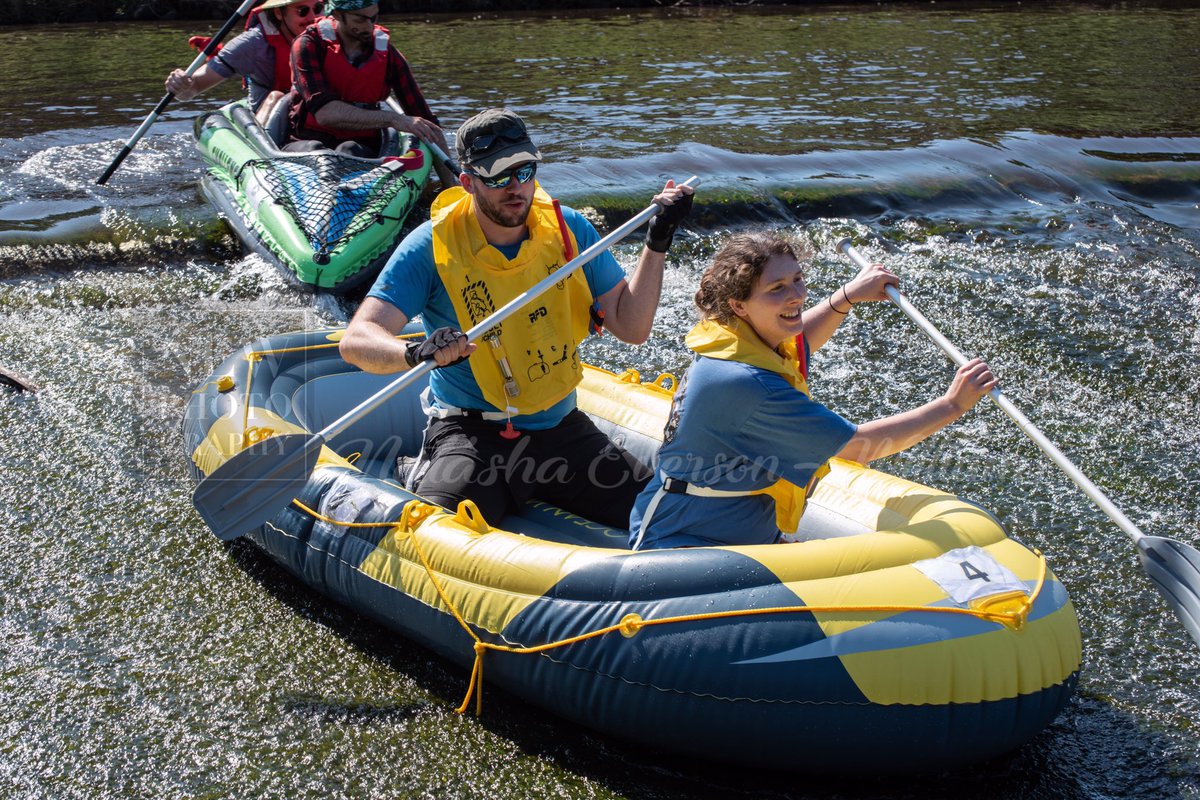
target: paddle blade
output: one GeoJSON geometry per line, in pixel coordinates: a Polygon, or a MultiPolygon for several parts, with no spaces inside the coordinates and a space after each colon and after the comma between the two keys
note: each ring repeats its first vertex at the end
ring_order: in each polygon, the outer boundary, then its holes
{"type": "Polygon", "coordinates": [[[321,436],[309,434],[283,434],[265,439],[240,452],[215,470],[196,487],[192,498],[195,508],[217,537],[226,541],[235,539],[268,521],[300,493],[315,467],[323,442],[321,436]]]}
{"type": "Polygon", "coordinates": [[[1163,596],[1172,607],[1194,641],[1200,646],[1200,552],[1191,546],[1168,538],[1153,536],[1143,536],[1137,543],[1142,565],[1163,596]]]}

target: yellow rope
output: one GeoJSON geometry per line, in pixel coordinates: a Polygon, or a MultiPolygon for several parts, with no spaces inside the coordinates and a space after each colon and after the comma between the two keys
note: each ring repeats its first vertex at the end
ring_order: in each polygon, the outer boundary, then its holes
{"type": "Polygon", "coordinates": [[[553,642],[530,646],[499,645],[483,641],[472,629],[449,598],[424,552],[416,535],[415,526],[421,521],[410,510],[422,505],[419,501],[412,501],[406,505],[400,520],[394,523],[355,523],[338,521],[313,510],[297,499],[292,502],[306,513],[323,522],[349,528],[390,527],[409,538],[438,595],[460,625],[474,641],[475,659],[466,696],[456,711],[461,714],[469,707],[472,696],[476,697],[476,715],[482,714],[483,658],[488,650],[516,654],[537,654],[620,631],[625,637],[632,637],[646,627],[771,614],[802,613],[886,613],[921,612],[968,615],[1018,630],[1023,627],[1036,600],[1043,588],[1047,572],[1046,559],[1039,549],[1033,551],[1039,560],[1039,574],[1033,590],[1018,609],[1007,611],[990,611],[966,608],[905,605],[805,605],[709,612],[645,620],[634,614],[627,614],[619,623],[553,642]]]}

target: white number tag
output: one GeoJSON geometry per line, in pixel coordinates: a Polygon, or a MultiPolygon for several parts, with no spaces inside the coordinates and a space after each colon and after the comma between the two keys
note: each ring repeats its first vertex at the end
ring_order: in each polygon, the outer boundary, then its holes
{"type": "Polygon", "coordinates": [[[997,561],[985,550],[975,545],[946,552],[937,558],[916,562],[914,566],[945,591],[954,602],[961,606],[968,606],[971,601],[992,595],[1017,591],[1029,593],[1025,583],[997,561]]]}

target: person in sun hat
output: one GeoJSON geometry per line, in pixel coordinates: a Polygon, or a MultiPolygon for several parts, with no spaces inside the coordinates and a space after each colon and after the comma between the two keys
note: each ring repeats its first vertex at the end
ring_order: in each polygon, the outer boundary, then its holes
{"type": "Polygon", "coordinates": [[[413,135],[446,151],[448,147],[437,117],[430,109],[404,56],[390,43],[388,31],[376,24],[380,7],[372,0],[326,0],[331,15],[302,33],[292,45],[293,85],[290,114],[290,140],[284,149],[296,152],[331,147],[357,156],[371,157],[378,154],[382,130],[390,128],[413,135]],[[381,104],[393,92],[404,113],[398,113],[381,104]]]}
{"type": "Polygon", "coordinates": [[[696,356],[675,394],[654,476],[637,499],[630,520],[630,547],[635,550],[698,546],[767,544],[787,540],[798,524],[809,493],[833,456],[863,463],[902,451],[937,432],[967,412],[997,383],[987,364],[976,358],[960,368],[943,396],[914,409],[856,426],[812,398],[808,384],[808,354],[824,345],[857,303],[887,301],[887,286],[898,286],[897,276],[879,264],[870,265],[822,301],[806,309],[805,265],[813,253],[775,234],[759,232],[731,236],[701,278],[695,301],[701,319],[684,340],[696,356]]]}
{"type": "Polygon", "coordinates": [[[457,131],[457,154],[463,170],[458,185],[441,193],[432,205],[431,220],[416,229],[398,246],[350,323],[340,345],[343,358],[367,371],[382,374],[405,371],[425,359],[436,361],[425,402],[429,418],[420,459],[408,479],[409,487],[426,499],[452,509],[469,498],[492,525],[534,497],[589,519],[623,529],[634,499],[651,472],[608,438],[576,406],[576,388],[582,377],[579,343],[603,326],[622,341],[637,344],[647,339],[660,296],[666,254],[678,224],[689,215],[693,189],[669,182],[654,199],[664,209],[652,220],[634,272],[628,279],[612,254],[605,251],[484,335],[478,348],[462,334],[601,239],[583,215],[554,201],[535,180],[542,157],[520,116],[508,109],[490,109],[468,119],[457,131]],[[418,345],[394,338],[419,313],[428,337],[418,345]]]}
{"type": "MultiPolygon", "coordinates": [[[[189,78],[183,69],[172,70],[165,82],[166,89],[182,100],[189,100],[235,74],[242,76],[248,92],[250,105],[261,123],[265,124],[277,101],[292,88],[291,59],[291,46],[296,37],[323,13],[323,0],[266,0],[247,15],[246,30],[224,46],[189,78]]],[[[188,42],[199,50],[208,44],[207,37],[193,37],[188,42]]]]}

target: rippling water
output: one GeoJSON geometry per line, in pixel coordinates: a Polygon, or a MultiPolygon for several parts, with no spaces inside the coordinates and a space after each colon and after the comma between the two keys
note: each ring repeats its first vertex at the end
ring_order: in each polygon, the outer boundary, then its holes
{"type": "MultiPolygon", "coordinates": [[[[590,797],[1189,798],[1199,796],[1200,655],[1145,578],[1128,540],[995,409],[982,407],[952,429],[883,464],[884,469],[954,491],[994,509],[1018,538],[1042,549],[1077,603],[1085,641],[1079,694],[1055,725],[1018,753],[963,773],[884,782],[757,775],[635,751],[488,692],[482,719],[454,715],[468,676],[299,586],[246,546],[222,547],[193,513],[178,429],[185,397],[223,355],[259,335],[334,322],[346,309],[292,291],[258,259],[246,257],[194,188],[201,167],[188,135],[191,117],[223,95],[171,109],[104,189],[93,182],[161,93],[161,75],[188,60],[182,41],[205,23],[0,29],[0,362],[45,386],[36,396],[0,388],[0,702],[0,796],[19,798],[216,797],[590,797]],[[72,56],[71,94],[65,94],[63,52],[72,56]]],[[[484,106],[506,103],[526,114],[550,160],[541,177],[549,190],[612,224],[644,205],[665,177],[705,179],[694,224],[675,246],[652,341],[635,351],[606,338],[591,345],[591,361],[654,373],[685,368],[681,337],[692,321],[690,298],[706,260],[731,230],[764,225],[810,235],[821,250],[810,281],[818,298],[851,274],[832,244],[846,234],[900,273],[911,299],[967,353],[987,356],[1012,399],[1147,532],[1195,543],[1200,539],[1200,423],[1200,16],[1190,4],[903,5],[387,19],[448,127],[484,106]]],[[[813,363],[819,398],[851,419],[864,420],[932,399],[950,381],[951,366],[894,308],[859,308],[813,363]]],[[[628,268],[638,246],[616,248],[628,268]]]]}

